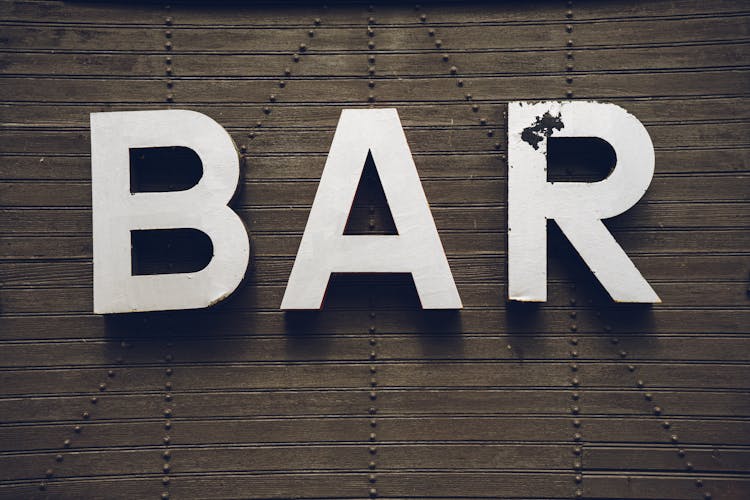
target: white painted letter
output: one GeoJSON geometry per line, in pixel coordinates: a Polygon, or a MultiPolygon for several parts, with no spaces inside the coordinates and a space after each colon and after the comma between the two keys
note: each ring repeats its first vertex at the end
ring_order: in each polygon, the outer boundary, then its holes
{"type": "Polygon", "coordinates": [[[600,220],[618,215],[629,209],[643,196],[651,181],[654,170],[654,156],[653,145],[647,131],[640,121],[619,106],[592,102],[544,102],[538,103],[510,102],[508,114],[509,211],[508,254],[509,299],[521,301],[546,301],[546,221],[553,218],[613,299],[618,302],[659,303],[659,298],[600,220]],[[547,182],[547,141],[547,137],[598,137],[608,142],[617,154],[616,167],[607,178],[598,182],[547,182]]]}
{"type": "Polygon", "coordinates": [[[94,292],[94,312],[99,314],[199,308],[209,306],[231,294],[243,278],[249,259],[249,241],[242,221],[227,205],[236,190],[239,177],[238,156],[232,139],[218,123],[203,114],[185,110],[91,113],[94,292]],[[205,268],[197,272],[155,275],[131,275],[131,230],[194,228],[209,236],[213,245],[213,258],[205,268]],[[185,191],[131,193],[129,148],[181,146],[194,150],[202,162],[203,175],[197,185],[185,191]]]}
{"type": "Polygon", "coordinates": [[[331,273],[411,273],[423,308],[428,309],[459,309],[462,305],[396,110],[392,109],[371,109],[367,110],[343,110],[337,128],[281,306],[283,310],[304,309],[320,309],[331,273]],[[399,235],[344,235],[344,230],[368,153],[372,155],[399,235]]]}

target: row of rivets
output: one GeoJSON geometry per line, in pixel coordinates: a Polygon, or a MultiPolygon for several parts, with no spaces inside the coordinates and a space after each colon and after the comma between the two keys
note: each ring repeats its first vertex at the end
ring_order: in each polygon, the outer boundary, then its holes
{"type": "Polygon", "coordinates": [[[571,372],[570,384],[572,389],[571,396],[571,404],[570,411],[572,418],[573,433],[572,437],[573,443],[573,447],[572,451],[573,459],[574,484],[575,484],[574,494],[575,498],[581,498],[583,495],[583,478],[582,449],[583,445],[582,424],[579,416],[581,412],[580,405],[580,384],[578,360],[580,356],[579,349],[579,341],[576,335],[578,328],[576,323],[577,313],[575,308],[577,301],[575,296],[576,290],[576,284],[571,284],[571,296],[570,300],[571,308],[568,312],[571,322],[569,326],[570,337],[568,341],[570,346],[569,354],[571,362],[569,367],[571,372]]]}
{"type": "MultiPolygon", "coordinates": [[[[455,83],[458,88],[464,89],[464,99],[472,103],[469,108],[473,114],[479,114],[481,107],[478,103],[473,102],[473,96],[470,92],[466,91],[467,82],[460,75],[459,67],[451,60],[451,56],[447,53],[442,53],[441,58],[443,62],[450,64],[447,71],[450,76],[455,78],[455,83]]],[[[439,38],[434,28],[427,29],[427,35],[437,49],[443,48],[444,44],[443,40],[439,38]]],[[[486,136],[491,139],[495,139],[495,132],[492,128],[487,128],[488,124],[487,117],[478,117],[479,125],[485,129],[486,136]]],[[[496,150],[502,149],[502,143],[496,139],[492,146],[496,150]]],[[[419,19],[422,24],[427,24],[427,15],[423,13],[419,19]]],[[[421,6],[417,5],[414,10],[420,10],[421,6]]],[[[505,155],[500,155],[503,159],[505,155]]]]}
{"type": "MultiPolygon", "coordinates": [[[[377,478],[376,474],[377,464],[377,436],[376,432],[377,424],[376,416],[377,412],[377,366],[373,363],[377,362],[377,344],[375,320],[376,314],[372,308],[369,312],[368,342],[369,354],[368,358],[370,362],[369,369],[370,376],[369,407],[369,428],[368,451],[369,458],[368,467],[369,471],[368,480],[368,494],[370,498],[376,498],[378,494],[376,486],[377,478]]],[[[376,60],[375,54],[371,52],[368,56],[368,85],[369,91],[367,100],[371,108],[375,103],[375,82],[373,78],[376,72],[375,66],[376,60]]],[[[367,23],[368,49],[373,50],[375,46],[374,39],[376,35],[374,28],[376,22],[374,16],[369,16],[367,23]]],[[[371,231],[375,229],[375,208],[370,205],[368,227],[371,231]]],[[[374,6],[368,5],[368,12],[374,12],[374,6]]],[[[372,299],[370,298],[370,308],[372,299]]]]}
{"type": "Polygon", "coordinates": [[[567,23],[565,26],[565,31],[567,36],[566,47],[566,72],[568,73],[566,76],[566,82],[568,86],[566,90],[566,97],[570,99],[574,96],[572,87],[573,79],[572,75],[570,74],[574,69],[574,52],[571,50],[574,44],[572,36],[573,36],[573,25],[571,21],[573,17],[572,0],[567,2],[567,6],[566,15],[567,23]]]}
{"type": "MultiPolygon", "coordinates": [[[[268,103],[262,107],[262,116],[253,124],[257,128],[261,128],[266,118],[270,116],[273,110],[271,105],[279,101],[279,92],[287,86],[286,78],[290,77],[293,73],[292,66],[286,66],[282,71],[282,74],[274,87],[280,90],[272,90],[267,97],[268,103]]],[[[301,42],[298,47],[297,51],[291,55],[291,60],[293,65],[301,61],[301,56],[307,53],[309,48],[306,42],[301,42]]],[[[316,29],[323,23],[320,17],[313,19],[312,26],[306,33],[308,38],[313,39],[316,35],[316,29]]],[[[247,139],[252,140],[257,137],[256,131],[252,131],[247,134],[247,139]]],[[[240,152],[243,154],[247,153],[248,147],[245,143],[240,146],[240,152]]],[[[324,6],[324,9],[328,7],[324,6]]]]}
{"type": "Polygon", "coordinates": [[[170,6],[168,5],[164,7],[167,12],[164,21],[165,28],[164,35],[165,37],[164,48],[166,52],[165,57],[165,74],[167,78],[165,83],[166,85],[166,94],[165,98],[166,102],[170,103],[174,102],[174,95],[173,90],[174,82],[170,79],[174,72],[173,63],[173,58],[171,54],[173,47],[172,36],[173,38],[172,25],[174,24],[174,20],[170,13],[170,6]]]}
{"type": "MultiPolygon", "coordinates": [[[[104,381],[99,383],[97,389],[99,393],[105,392],[108,388],[107,381],[116,378],[116,371],[113,369],[108,369],[105,376],[104,381]]],[[[64,438],[61,448],[65,450],[69,449],[73,447],[73,440],[70,438],[64,438]]],[[[91,412],[87,409],[83,409],[80,415],[81,421],[88,421],[91,417],[91,412]]],[[[44,474],[45,480],[53,479],[56,471],[52,468],[47,468],[44,474]]],[[[72,427],[72,436],[80,435],[83,431],[81,424],[77,424],[72,427]]],[[[89,401],[91,405],[97,405],[100,401],[98,396],[94,393],[90,397],[89,401]]],[[[64,455],[59,453],[53,458],[57,464],[64,462],[64,455]]],[[[125,341],[121,341],[119,346],[123,349],[128,349],[132,347],[131,343],[125,341]]],[[[43,480],[39,485],[39,491],[46,491],[47,487],[47,482],[43,480]]],[[[123,356],[119,356],[116,358],[118,365],[123,362],[123,356]]]]}
{"type": "MultiPolygon", "coordinates": [[[[641,392],[644,399],[651,408],[652,415],[658,418],[662,417],[665,412],[663,408],[656,403],[654,393],[648,387],[647,383],[639,372],[639,366],[628,362],[627,367],[628,372],[634,373],[636,377],[634,385],[641,392]]],[[[692,462],[688,459],[686,451],[680,445],[679,435],[675,433],[673,424],[668,420],[660,420],[660,426],[663,431],[668,434],[668,442],[678,449],[676,451],[678,457],[684,461],[685,470],[689,472],[695,469],[692,462]]],[[[629,352],[622,348],[621,341],[618,337],[612,336],[609,341],[616,350],[616,359],[625,360],[630,356],[629,352]]],[[[694,483],[696,488],[702,489],[704,485],[702,479],[698,478],[694,483]]],[[[611,326],[605,324],[604,329],[606,333],[611,334],[612,330],[611,326]]],[[[710,492],[704,492],[703,497],[709,500],[712,496],[710,492]]]]}
{"type": "Polygon", "coordinates": [[[164,373],[164,391],[163,400],[164,404],[162,414],[165,419],[163,424],[164,432],[162,440],[162,457],[163,461],[160,473],[163,473],[162,484],[165,489],[162,493],[161,498],[166,499],[170,498],[169,487],[171,480],[169,474],[171,471],[172,454],[170,448],[171,438],[169,434],[172,428],[172,422],[173,410],[172,406],[173,398],[172,392],[173,388],[173,383],[172,378],[174,371],[170,365],[174,360],[174,356],[170,351],[174,345],[171,340],[167,342],[167,351],[163,358],[165,366],[164,373]]]}

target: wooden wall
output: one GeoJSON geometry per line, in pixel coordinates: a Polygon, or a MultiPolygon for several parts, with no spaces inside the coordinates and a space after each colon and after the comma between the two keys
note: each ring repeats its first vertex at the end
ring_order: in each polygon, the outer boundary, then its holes
{"type": "MultiPolygon", "coordinates": [[[[641,0],[469,3],[292,5],[283,3],[165,4],[0,1],[0,498],[134,498],[239,497],[312,498],[417,497],[750,499],[750,243],[748,165],[750,5],[739,0],[641,0]],[[254,258],[245,281],[231,298],[210,310],[103,317],[92,314],[89,112],[172,108],[192,109],[212,116],[230,132],[243,154],[241,189],[233,204],[250,231],[254,258]],[[506,215],[505,111],[507,100],[569,99],[616,102],[643,120],[656,146],[656,177],[641,203],[607,225],[664,302],[651,308],[614,305],[558,231],[550,227],[549,301],[534,308],[505,303],[506,215]],[[278,309],[340,111],[357,106],[397,107],[465,307],[458,313],[422,312],[409,276],[340,276],[331,281],[325,309],[318,313],[285,314],[278,309]]],[[[352,232],[388,232],[387,213],[372,177],[367,177],[351,217],[352,232]]]]}

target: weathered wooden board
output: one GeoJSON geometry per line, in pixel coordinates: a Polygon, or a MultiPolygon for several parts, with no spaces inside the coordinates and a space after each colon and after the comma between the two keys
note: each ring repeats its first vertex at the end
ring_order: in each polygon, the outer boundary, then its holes
{"type": "MultiPolygon", "coordinates": [[[[738,0],[623,0],[559,2],[431,2],[426,4],[331,2],[326,7],[296,1],[156,4],[0,0],[0,388],[0,498],[663,498],[750,498],[750,253],[748,167],[750,108],[750,8],[738,0]],[[89,113],[172,108],[194,109],[218,120],[242,150],[242,183],[233,205],[249,230],[254,255],[246,279],[231,298],[208,310],[104,318],[93,314],[89,113]],[[565,98],[610,101],[622,106],[645,123],[656,149],[656,176],[641,203],[605,224],[664,301],[649,308],[614,304],[554,225],[549,235],[549,300],[528,308],[506,302],[507,168],[505,154],[507,101],[565,98]],[[290,314],[278,309],[342,108],[397,107],[465,308],[458,313],[422,311],[410,276],[335,276],[321,312],[290,314]]],[[[376,186],[365,186],[347,226],[367,234],[386,234],[393,229],[376,186]]],[[[550,177],[593,182],[590,166],[550,157],[550,177]]],[[[147,262],[166,265],[159,254],[147,262]]]]}

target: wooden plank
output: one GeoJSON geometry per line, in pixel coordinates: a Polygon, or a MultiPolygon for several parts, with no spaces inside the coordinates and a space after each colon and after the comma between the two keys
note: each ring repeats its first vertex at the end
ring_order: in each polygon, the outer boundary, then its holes
{"type": "MultiPolygon", "coordinates": [[[[188,388],[192,392],[211,391],[301,389],[363,389],[369,387],[370,374],[366,363],[283,364],[260,364],[201,366],[190,366],[189,363],[201,363],[202,359],[194,353],[180,359],[176,374],[169,378],[175,389],[188,388]]],[[[452,362],[431,360],[411,363],[389,362],[378,364],[378,389],[401,388],[527,388],[560,389],[570,387],[570,368],[567,362],[500,361],[484,362],[452,362]]],[[[748,368],[734,365],[664,363],[660,366],[642,365],[636,375],[644,380],[648,390],[657,391],[673,389],[750,389],[747,382],[748,368]]],[[[0,380],[10,388],[4,392],[4,396],[53,395],[79,395],[81,387],[98,388],[93,370],[68,368],[46,369],[0,371],[0,380]]],[[[163,367],[120,369],[117,380],[107,386],[107,391],[99,397],[107,400],[123,390],[129,392],[150,391],[163,385],[164,374],[163,367]]],[[[585,388],[627,388],[636,386],[635,382],[622,380],[627,368],[620,363],[582,362],[576,375],[585,382],[585,388]]]]}
{"type": "MultiPolygon", "coordinates": [[[[26,314],[90,312],[93,302],[91,282],[71,278],[63,274],[52,278],[21,277],[26,283],[55,284],[56,288],[0,288],[0,300],[5,315],[26,314]]],[[[351,281],[342,285],[334,283],[329,286],[325,306],[329,309],[366,309],[366,296],[371,302],[371,308],[377,310],[420,309],[420,304],[412,283],[404,285],[406,278],[394,284],[373,284],[372,280],[351,281]],[[363,293],[363,285],[369,289],[370,293],[363,293]]],[[[652,283],[657,289],[663,303],[653,308],[747,308],[748,304],[746,283],[739,281],[732,282],[652,283]]],[[[279,309],[284,289],[283,284],[241,287],[221,309],[228,311],[273,310],[279,309]]],[[[459,281],[458,288],[465,308],[505,308],[507,292],[501,276],[494,276],[495,284],[459,281]]],[[[571,282],[562,283],[553,282],[548,285],[548,298],[543,307],[561,307],[569,304],[571,282]]],[[[582,286],[583,296],[596,297],[596,305],[604,305],[608,302],[598,297],[598,291],[587,290],[582,286]]],[[[581,283],[593,282],[591,276],[582,276],[581,283]]],[[[23,269],[29,266],[16,266],[23,269]]]]}
{"type": "MultiPolygon", "coordinates": [[[[683,96],[743,94],[750,83],[747,71],[726,70],[722,71],[689,71],[668,73],[589,74],[577,76],[575,80],[576,97],[587,98],[683,96]]],[[[163,81],[138,79],[118,80],[43,78],[20,77],[0,79],[0,91],[5,101],[87,102],[109,103],[124,102],[165,102],[166,93],[163,81]]],[[[563,93],[559,76],[507,77],[466,78],[465,82],[477,100],[494,98],[539,100],[559,97],[563,93]]],[[[258,86],[255,80],[187,80],[176,81],[173,92],[177,104],[187,104],[201,102],[268,102],[267,86],[258,86]]],[[[355,102],[364,103],[369,93],[367,86],[362,80],[340,79],[319,85],[313,80],[296,79],[284,89],[282,102],[342,103],[355,102]]],[[[455,83],[450,78],[416,78],[412,79],[379,79],[375,86],[378,101],[425,102],[427,97],[456,96],[445,101],[464,99],[459,92],[454,94],[455,83]]]]}
{"type": "MultiPolygon", "coordinates": [[[[732,202],[691,204],[678,202],[665,204],[647,202],[637,205],[624,216],[613,219],[607,224],[612,230],[653,228],[672,229],[684,229],[697,227],[734,228],[744,227],[750,218],[750,204],[732,202]]],[[[91,211],[87,209],[12,209],[0,209],[0,233],[7,236],[36,235],[82,236],[91,234],[91,211]]],[[[431,211],[439,231],[473,230],[478,231],[505,231],[507,217],[505,207],[433,207],[431,211]]],[[[251,234],[274,233],[288,230],[303,231],[310,211],[305,208],[250,208],[237,211],[251,234]]],[[[358,220],[370,215],[367,210],[354,207],[350,216],[358,220]]]]}
{"type": "MultiPolygon", "coordinates": [[[[316,473],[280,474],[254,474],[250,473],[226,475],[189,476],[180,481],[170,482],[170,491],[176,496],[196,496],[219,498],[287,498],[297,495],[302,490],[312,497],[325,498],[351,498],[367,493],[367,474],[363,472],[351,473],[316,473]]],[[[120,498],[124,499],[158,497],[164,490],[161,480],[162,474],[142,474],[138,476],[128,476],[92,479],[52,481],[45,482],[45,489],[40,491],[40,480],[4,484],[0,485],[0,498],[12,499],[17,498],[42,499],[47,498],[51,495],[78,498],[89,496],[101,498],[120,498]]]]}
{"type": "MultiPolygon", "coordinates": [[[[745,98],[721,97],[643,99],[622,97],[609,99],[628,110],[647,125],[664,122],[689,124],[693,122],[709,120],[715,121],[746,120],[750,119],[750,105],[745,98]]],[[[62,128],[67,126],[88,128],[90,112],[145,110],[166,108],[163,104],[134,103],[130,104],[97,104],[53,105],[42,103],[0,103],[1,117],[4,126],[21,126],[62,128]]],[[[401,122],[405,127],[424,126],[462,126],[478,124],[478,118],[464,102],[447,102],[439,105],[428,103],[399,103],[398,109],[401,122]]],[[[300,106],[276,103],[271,114],[263,119],[264,126],[271,128],[335,128],[342,110],[338,106],[315,105],[300,106]]],[[[226,127],[246,128],[259,118],[264,117],[263,106],[258,104],[206,104],[194,103],[189,108],[210,116],[226,127]]],[[[482,105],[481,113],[491,128],[504,127],[504,113],[508,110],[505,102],[484,101],[482,105]]],[[[283,93],[276,80],[262,83],[268,93],[283,93]]],[[[365,106],[357,103],[346,106],[355,108],[365,106]]],[[[690,151],[696,156],[700,152],[690,151]]],[[[453,95],[460,95],[457,89],[453,95]]]]}
{"type": "MultiPolygon", "coordinates": [[[[696,499],[696,489],[693,476],[671,477],[628,474],[623,476],[616,476],[611,473],[597,475],[591,475],[586,481],[586,494],[596,498],[611,498],[630,499],[649,498],[657,500],[668,499],[696,499]]],[[[750,481],[743,476],[731,477],[713,477],[704,481],[704,491],[721,498],[743,498],[750,490],[750,481]]]]}
{"type": "MultiPolygon", "coordinates": [[[[587,469],[600,470],[614,469],[619,470],[677,472],[685,470],[685,460],[669,448],[655,448],[651,449],[623,447],[590,447],[583,447],[582,459],[586,464],[587,469]]],[[[746,450],[714,448],[716,449],[687,449],[694,471],[714,472],[719,471],[726,472],[747,473],[750,469],[750,453],[746,450]]]]}
{"type": "MultiPolygon", "coordinates": [[[[144,325],[135,318],[123,318],[106,321],[103,317],[84,314],[67,316],[63,315],[0,317],[4,340],[62,339],[100,339],[113,336],[132,336],[137,332],[147,335],[167,332],[171,335],[180,337],[189,336],[191,330],[211,326],[212,336],[283,335],[287,332],[302,335],[354,334],[363,331],[363,314],[337,310],[330,311],[323,309],[320,313],[309,315],[286,315],[277,312],[251,313],[247,312],[183,311],[165,326],[164,319],[157,315],[144,325]]],[[[538,334],[568,331],[571,323],[568,317],[559,310],[540,309],[530,318],[521,312],[488,310],[465,310],[458,315],[393,311],[379,313],[376,326],[379,333],[404,335],[415,333],[437,335],[498,335],[500,331],[515,334],[538,334]]],[[[603,318],[582,316],[577,319],[576,326],[579,334],[595,333],[600,334],[606,325],[616,325],[616,333],[621,336],[631,333],[674,334],[690,334],[723,335],[745,332],[749,314],[743,310],[698,310],[692,311],[658,310],[649,312],[627,307],[600,309],[603,318]]]]}
{"type": "MultiPolygon", "coordinates": [[[[641,203],[651,201],[715,202],[720,192],[722,201],[746,202],[749,196],[745,187],[747,173],[704,175],[699,184],[686,176],[661,176],[654,178],[641,203]]],[[[90,207],[90,183],[78,181],[60,183],[52,181],[24,181],[0,182],[0,192],[4,207],[90,207]]],[[[499,205],[505,201],[507,188],[506,179],[462,178],[425,179],[422,183],[430,205],[460,204],[464,206],[494,204],[499,205]]],[[[251,181],[243,183],[232,206],[240,208],[270,206],[306,207],[311,205],[318,186],[318,180],[286,180],[273,182],[251,181]]]]}
{"type": "MultiPolygon", "coordinates": [[[[255,337],[231,338],[216,336],[183,339],[168,349],[164,342],[137,340],[124,349],[118,340],[51,342],[3,342],[2,368],[87,366],[91,368],[77,372],[80,381],[89,380],[78,387],[88,390],[98,388],[99,379],[104,379],[108,368],[115,367],[114,357],[122,356],[126,364],[117,369],[108,386],[121,389],[127,386],[117,375],[139,366],[160,363],[166,351],[182,363],[195,359],[200,351],[203,363],[313,362],[317,361],[346,362],[367,360],[373,348],[366,337],[354,335],[342,336],[310,335],[304,339],[289,341],[282,337],[259,338],[255,337]]],[[[603,333],[584,334],[576,337],[578,347],[571,347],[570,338],[556,334],[541,334],[528,340],[504,334],[481,336],[466,335],[459,350],[450,338],[428,335],[424,337],[391,335],[377,337],[375,350],[379,361],[460,360],[518,362],[569,361],[571,349],[577,350],[579,360],[621,360],[620,351],[627,348],[628,360],[644,363],[632,377],[639,377],[644,369],[646,383],[655,379],[649,375],[653,363],[666,361],[734,363],[748,361],[748,337],[738,335],[705,337],[680,335],[659,336],[651,333],[627,336],[616,345],[603,333]]],[[[51,377],[40,372],[24,374],[32,380],[43,381],[51,377]]],[[[14,386],[21,394],[31,392],[19,385],[14,386]]],[[[1,376],[16,377],[12,372],[1,376]]],[[[157,382],[151,389],[161,386],[157,382]]]]}
{"type": "MultiPolygon", "coordinates": [[[[506,134],[504,126],[498,126],[489,137],[485,129],[478,126],[463,128],[413,128],[405,131],[412,150],[417,153],[440,151],[460,152],[471,151],[494,152],[505,148],[501,143],[506,134]]],[[[655,145],[661,148],[679,148],[705,143],[713,148],[745,146],[748,140],[741,124],[731,123],[702,123],[682,126],[672,124],[664,125],[655,124],[647,127],[655,145]]],[[[88,130],[54,130],[5,129],[0,134],[0,149],[12,154],[44,153],[84,155],[90,150],[90,136],[88,130]]],[[[266,153],[328,153],[333,136],[334,130],[298,130],[293,132],[294,142],[289,141],[289,132],[269,129],[257,130],[246,129],[230,131],[235,144],[247,144],[251,151],[266,153]]]]}

